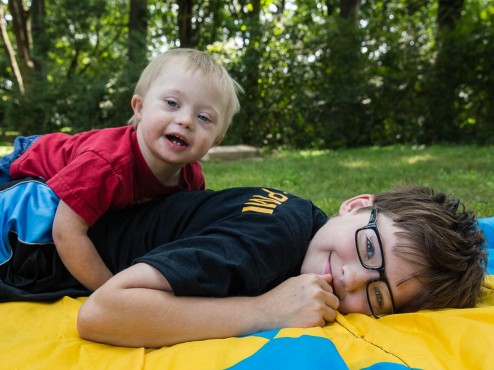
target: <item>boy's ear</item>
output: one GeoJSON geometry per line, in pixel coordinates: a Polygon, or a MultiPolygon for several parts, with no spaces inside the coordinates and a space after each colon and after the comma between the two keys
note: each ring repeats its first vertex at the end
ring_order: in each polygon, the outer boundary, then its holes
{"type": "Polygon", "coordinates": [[[141,97],[138,95],[136,94],[132,96],[131,102],[131,106],[133,110],[134,114],[135,117],[139,120],[141,119],[142,101],[141,97]]]}
{"type": "Polygon", "coordinates": [[[370,206],[374,205],[375,197],[373,194],[362,194],[349,199],[343,202],[340,207],[339,215],[342,215],[364,207],[370,206]]]}

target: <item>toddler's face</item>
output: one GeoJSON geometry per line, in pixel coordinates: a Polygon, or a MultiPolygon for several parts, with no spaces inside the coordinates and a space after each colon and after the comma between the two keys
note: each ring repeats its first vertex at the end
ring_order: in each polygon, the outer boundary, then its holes
{"type": "Polygon", "coordinates": [[[204,156],[212,146],[217,145],[221,140],[221,134],[225,124],[224,118],[226,109],[225,103],[222,98],[222,93],[213,79],[199,71],[191,71],[182,61],[178,59],[168,62],[158,77],[151,85],[144,97],[134,96],[132,102],[135,116],[139,121],[137,128],[139,144],[146,160],[150,164],[163,162],[180,165],[198,160],[204,156]]]}

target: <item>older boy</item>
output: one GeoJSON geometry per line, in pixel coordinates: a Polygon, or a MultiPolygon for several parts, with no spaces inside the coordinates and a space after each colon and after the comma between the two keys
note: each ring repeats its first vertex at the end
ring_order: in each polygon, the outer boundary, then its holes
{"type": "MultiPolygon", "coordinates": [[[[157,347],[190,340],[227,337],[287,326],[308,327],[334,321],[337,310],[343,313],[358,312],[379,317],[394,313],[433,308],[454,307],[474,307],[478,298],[485,271],[486,255],[483,237],[472,214],[461,210],[459,200],[426,188],[412,187],[374,195],[363,194],[343,202],[337,216],[330,219],[309,201],[278,190],[263,188],[236,188],[219,191],[177,193],[148,204],[105,216],[91,229],[89,234],[103,259],[114,272],[121,271],[90,296],[81,309],[78,321],[79,332],[83,338],[116,345],[157,347]]],[[[33,221],[37,208],[29,212],[8,209],[11,202],[0,202],[3,214],[10,214],[10,220],[4,218],[3,240],[7,239],[12,256],[5,266],[0,267],[0,300],[55,298],[64,294],[81,295],[88,292],[70,277],[59,260],[54,248],[47,245],[36,246],[29,227],[17,231],[12,225],[41,224],[33,221]],[[26,219],[16,219],[19,214],[27,215],[26,219]]],[[[56,207],[57,201],[43,183],[21,182],[0,192],[0,200],[16,198],[20,209],[41,202],[45,210],[56,207]]],[[[49,229],[49,219],[44,215],[45,228],[49,229]]]]}
{"type": "Polygon", "coordinates": [[[241,89],[222,66],[206,53],[190,49],[173,49],[153,59],[144,70],[137,84],[131,104],[134,114],[131,120],[132,126],[94,130],[73,135],[58,133],[26,138],[20,137],[15,140],[14,153],[0,160],[0,183],[27,177],[43,178],[61,200],[54,220],[53,234],[58,252],[71,274],[89,289],[95,290],[113,275],[101,259],[87,235],[88,229],[108,210],[126,208],[158,196],[178,191],[204,189],[205,183],[199,160],[214,146],[221,142],[235,113],[240,109],[237,94],[241,89]]]}

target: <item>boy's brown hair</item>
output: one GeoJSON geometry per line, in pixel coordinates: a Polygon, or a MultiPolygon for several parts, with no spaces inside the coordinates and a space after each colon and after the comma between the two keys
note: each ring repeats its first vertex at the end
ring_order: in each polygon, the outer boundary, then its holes
{"type": "Polygon", "coordinates": [[[412,185],[408,185],[391,191],[376,194],[375,205],[392,219],[394,224],[402,230],[398,235],[403,241],[395,246],[395,253],[408,262],[418,266],[418,271],[413,277],[419,279],[424,288],[424,293],[398,311],[402,312],[414,312],[422,309],[463,308],[475,307],[481,295],[481,288],[486,271],[487,259],[486,245],[484,235],[478,228],[476,218],[472,211],[466,210],[458,198],[441,192],[436,192],[432,188],[412,185]]]}

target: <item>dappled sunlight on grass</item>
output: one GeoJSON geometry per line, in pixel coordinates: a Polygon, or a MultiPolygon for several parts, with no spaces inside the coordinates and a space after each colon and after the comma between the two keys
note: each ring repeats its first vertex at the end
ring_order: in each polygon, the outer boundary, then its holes
{"type": "Polygon", "coordinates": [[[409,164],[417,164],[417,163],[430,161],[435,159],[434,157],[428,154],[424,154],[422,155],[414,155],[406,158],[406,162],[409,164]]]}
{"type": "Polygon", "coordinates": [[[282,150],[280,151],[275,151],[270,153],[266,153],[266,156],[271,158],[286,159],[291,159],[298,158],[302,159],[311,158],[316,158],[324,156],[328,156],[329,157],[338,152],[330,150],[301,150],[297,151],[291,150],[282,150]]]}
{"type": "Polygon", "coordinates": [[[332,152],[328,150],[303,150],[299,152],[300,156],[301,157],[305,158],[310,157],[318,157],[324,155],[330,154],[332,152]]]}
{"type": "Polygon", "coordinates": [[[399,167],[405,165],[412,165],[423,164],[429,162],[433,162],[439,160],[436,156],[429,154],[410,155],[408,156],[401,154],[397,156],[390,152],[388,153],[384,150],[379,153],[381,155],[374,157],[374,156],[364,159],[358,158],[340,159],[338,164],[342,167],[352,169],[366,169],[374,167],[378,163],[382,163],[382,161],[389,157],[387,163],[386,161],[386,166],[392,166],[399,167]]]}
{"type": "Polygon", "coordinates": [[[345,161],[341,161],[340,164],[342,167],[356,169],[363,168],[363,169],[372,167],[371,166],[371,164],[369,161],[359,160],[349,160],[345,161]]]}

